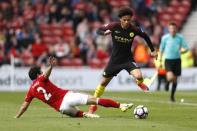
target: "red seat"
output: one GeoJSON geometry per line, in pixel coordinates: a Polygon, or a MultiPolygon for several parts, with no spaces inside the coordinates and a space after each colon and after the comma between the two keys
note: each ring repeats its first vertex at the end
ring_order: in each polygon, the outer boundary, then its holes
{"type": "Polygon", "coordinates": [[[91,60],[88,62],[89,67],[94,68],[102,68],[104,66],[102,62],[98,59],[95,58],[91,60]]]}
{"type": "Polygon", "coordinates": [[[166,21],[170,21],[172,17],[170,13],[163,12],[165,13],[160,13],[159,16],[159,20],[164,21],[162,20],[166,21]]]}
{"type": "Polygon", "coordinates": [[[48,29],[50,28],[49,24],[40,24],[40,26],[41,30],[48,29]]]}
{"type": "Polygon", "coordinates": [[[131,3],[127,0],[121,0],[120,2],[120,6],[129,6],[130,4],[131,3]]]}
{"type": "Polygon", "coordinates": [[[59,29],[56,29],[52,30],[54,36],[57,36],[62,37],[64,34],[63,30],[59,29]]]}
{"type": "Polygon", "coordinates": [[[179,28],[180,28],[185,18],[183,15],[179,13],[175,13],[172,18],[173,21],[175,21],[178,27],[179,28]]]}
{"type": "Polygon", "coordinates": [[[71,66],[75,66],[79,67],[83,65],[83,61],[79,58],[75,58],[71,60],[71,66]]]}
{"type": "Polygon", "coordinates": [[[41,32],[43,36],[52,36],[52,32],[48,29],[42,29],[41,32]]]}
{"type": "Polygon", "coordinates": [[[121,6],[120,5],[120,1],[114,0],[108,0],[109,4],[114,8],[121,6]]]}
{"type": "Polygon", "coordinates": [[[173,0],[170,2],[170,6],[176,8],[180,5],[180,2],[177,0],[173,0]]]}
{"type": "Polygon", "coordinates": [[[177,9],[172,6],[170,6],[166,8],[166,12],[170,14],[176,13],[175,12],[176,10],[177,9]]]}
{"type": "Polygon", "coordinates": [[[71,66],[71,60],[64,58],[66,59],[62,59],[59,61],[59,65],[62,66],[71,66]]]}

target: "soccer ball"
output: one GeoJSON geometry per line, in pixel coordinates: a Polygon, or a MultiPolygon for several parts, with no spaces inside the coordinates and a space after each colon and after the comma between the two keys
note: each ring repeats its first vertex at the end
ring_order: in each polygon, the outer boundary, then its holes
{"type": "Polygon", "coordinates": [[[139,105],[135,108],[133,114],[134,112],[134,117],[138,119],[143,119],[147,118],[148,114],[148,108],[143,105],[139,105]]]}

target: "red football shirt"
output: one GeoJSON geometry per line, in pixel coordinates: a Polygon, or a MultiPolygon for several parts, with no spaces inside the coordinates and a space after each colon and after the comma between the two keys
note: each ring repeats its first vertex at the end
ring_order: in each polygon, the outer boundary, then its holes
{"type": "Polygon", "coordinates": [[[59,88],[55,85],[48,79],[47,79],[42,75],[41,75],[35,80],[34,80],[30,87],[30,88],[26,95],[25,101],[27,102],[31,102],[34,97],[40,100],[49,105],[58,111],[59,111],[60,106],[65,95],[68,91],[69,90],[64,90],[60,88],[59,88]]]}

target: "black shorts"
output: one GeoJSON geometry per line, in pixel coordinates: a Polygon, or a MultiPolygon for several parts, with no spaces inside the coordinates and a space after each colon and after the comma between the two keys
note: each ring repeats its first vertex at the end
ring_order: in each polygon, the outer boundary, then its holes
{"type": "Polygon", "coordinates": [[[130,70],[131,71],[135,69],[139,69],[140,68],[136,65],[135,61],[130,61],[120,64],[108,63],[108,64],[103,73],[103,76],[106,77],[112,77],[117,75],[120,71],[124,69],[130,74],[130,70]]]}
{"type": "Polygon", "coordinates": [[[174,60],[169,59],[165,59],[165,67],[166,71],[172,71],[173,72],[175,76],[180,76],[181,74],[181,59],[172,59],[174,60]]]}

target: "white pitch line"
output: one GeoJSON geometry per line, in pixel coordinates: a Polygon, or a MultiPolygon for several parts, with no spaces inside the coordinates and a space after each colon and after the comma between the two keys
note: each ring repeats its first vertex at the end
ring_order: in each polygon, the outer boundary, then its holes
{"type": "Polygon", "coordinates": [[[152,103],[167,104],[175,104],[180,105],[193,106],[197,106],[197,103],[193,103],[183,102],[174,102],[166,101],[154,100],[136,99],[129,98],[117,97],[111,97],[112,99],[121,100],[129,101],[133,102],[131,101],[144,102],[152,103]]]}

